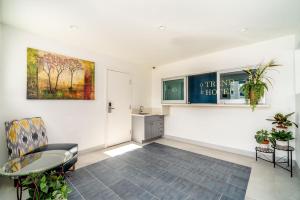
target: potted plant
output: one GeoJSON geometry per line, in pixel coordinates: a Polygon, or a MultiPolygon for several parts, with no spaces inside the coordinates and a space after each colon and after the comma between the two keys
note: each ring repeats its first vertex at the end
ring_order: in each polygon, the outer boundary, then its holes
{"type": "Polygon", "coordinates": [[[294,139],[293,134],[292,132],[288,130],[290,128],[294,126],[298,129],[298,125],[294,122],[288,119],[295,113],[293,112],[288,114],[276,113],[273,118],[274,119],[266,119],[273,122],[271,123],[275,125],[275,128],[273,128],[271,134],[273,143],[274,143],[279,146],[286,146],[288,145],[288,141],[294,139]]]}
{"type": "Polygon", "coordinates": [[[297,129],[298,127],[298,125],[294,122],[290,121],[288,118],[292,116],[295,113],[293,112],[291,113],[290,113],[286,115],[285,115],[281,113],[277,113],[273,118],[274,119],[267,119],[268,121],[272,121],[272,124],[276,124],[276,127],[282,129],[288,129],[288,128],[293,126],[294,125],[297,129]]]}
{"type": "Polygon", "coordinates": [[[268,131],[263,129],[258,131],[257,130],[255,137],[257,143],[261,145],[259,146],[263,148],[268,148],[269,146],[269,141],[270,135],[268,131]]]}
{"type": "Polygon", "coordinates": [[[42,173],[32,174],[26,177],[27,178],[22,181],[22,186],[28,189],[29,196],[28,200],[37,200],[41,199],[54,200],[66,200],[68,199],[68,195],[71,191],[64,177],[60,174],[54,171],[52,172],[48,172],[42,173]]]}
{"type": "Polygon", "coordinates": [[[275,144],[279,146],[288,146],[288,141],[294,139],[293,134],[291,131],[288,131],[284,129],[278,130],[273,128],[271,133],[272,137],[275,141],[275,144]]]}
{"type": "Polygon", "coordinates": [[[267,83],[272,84],[271,82],[271,78],[266,75],[268,70],[269,70],[277,66],[281,66],[278,64],[276,64],[274,60],[271,60],[271,61],[265,64],[259,64],[256,66],[243,70],[248,76],[248,78],[245,84],[241,87],[241,91],[244,93],[245,97],[246,100],[250,100],[250,105],[252,109],[253,112],[256,106],[263,97],[265,93],[265,90],[268,90],[268,86],[267,83]]]}

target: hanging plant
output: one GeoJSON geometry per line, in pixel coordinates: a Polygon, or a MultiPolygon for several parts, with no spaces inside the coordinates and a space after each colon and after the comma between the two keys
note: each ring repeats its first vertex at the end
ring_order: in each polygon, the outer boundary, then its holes
{"type": "Polygon", "coordinates": [[[272,78],[267,76],[267,71],[275,67],[280,66],[279,64],[276,64],[274,60],[271,60],[271,61],[265,64],[258,64],[257,66],[251,67],[245,70],[243,70],[248,76],[248,78],[246,82],[241,88],[241,90],[244,94],[246,99],[250,101],[250,105],[252,109],[253,112],[256,107],[256,106],[259,102],[264,96],[265,95],[265,91],[268,90],[268,82],[271,86],[272,84],[272,78]]]}

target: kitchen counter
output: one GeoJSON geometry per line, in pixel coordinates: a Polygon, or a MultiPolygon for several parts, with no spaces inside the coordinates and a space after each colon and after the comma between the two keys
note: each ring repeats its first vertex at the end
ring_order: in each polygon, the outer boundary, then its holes
{"type": "Polygon", "coordinates": [[[140,143],[142,143],[155,139],[162,137],[164,134],[164,115],[160,113],[156,112],[158,113],[152,112],[154,113],[144,114],[132,113],[132,137],[133,141],[140,143]]]}
{"type": "Polygon", "coordinates": [[[151,113],[146,113],[142,114],[136,113],[132,113],[131,116],[141,117],[154,116],[162,116],[165,114],[151,113]]]}

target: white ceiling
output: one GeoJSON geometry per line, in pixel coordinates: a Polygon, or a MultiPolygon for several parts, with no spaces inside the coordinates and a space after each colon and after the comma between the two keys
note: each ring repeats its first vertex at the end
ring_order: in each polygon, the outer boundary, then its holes
{"type": "Polygon", "coordinates": [[[74,45],[79,45],[91,51],[108,55],[145,66],[156,66],[199,55],[205,54],[219,50],[235,47],[281,36],[300,32],[300,0],[2,0],[2,22],[25,30],[74,45]],[[79,29],[71,30],[69,25],[76,25],[79,29]],[[166,26],[165,30],[158,29],[160,25],[166,26]],[[248,32],[239,32],[243,28],[247,28],[248,32]]]}

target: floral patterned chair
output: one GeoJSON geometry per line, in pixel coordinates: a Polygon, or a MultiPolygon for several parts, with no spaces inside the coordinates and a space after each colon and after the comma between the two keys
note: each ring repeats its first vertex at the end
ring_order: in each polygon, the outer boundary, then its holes
{"type": "Polygon", "coordinates": [[[75,167],[75,163],[77,162],[78,150],[78,144],[68,143],[52,144],[48,144],[48,139],[47,137],[45,125],[41,117],[35,117],[33,118],[28,118],[20,120],[16,120],[9,122],[5,122],[5,126],[7,142],[8,154],[8,159],[11,160],[20,157],[24,155],[50,150],[68,150],[73,154],[73,158],[64,164],[63,168],[64,172],[65,172],[72,168],[74,171],[75,167]]]}

